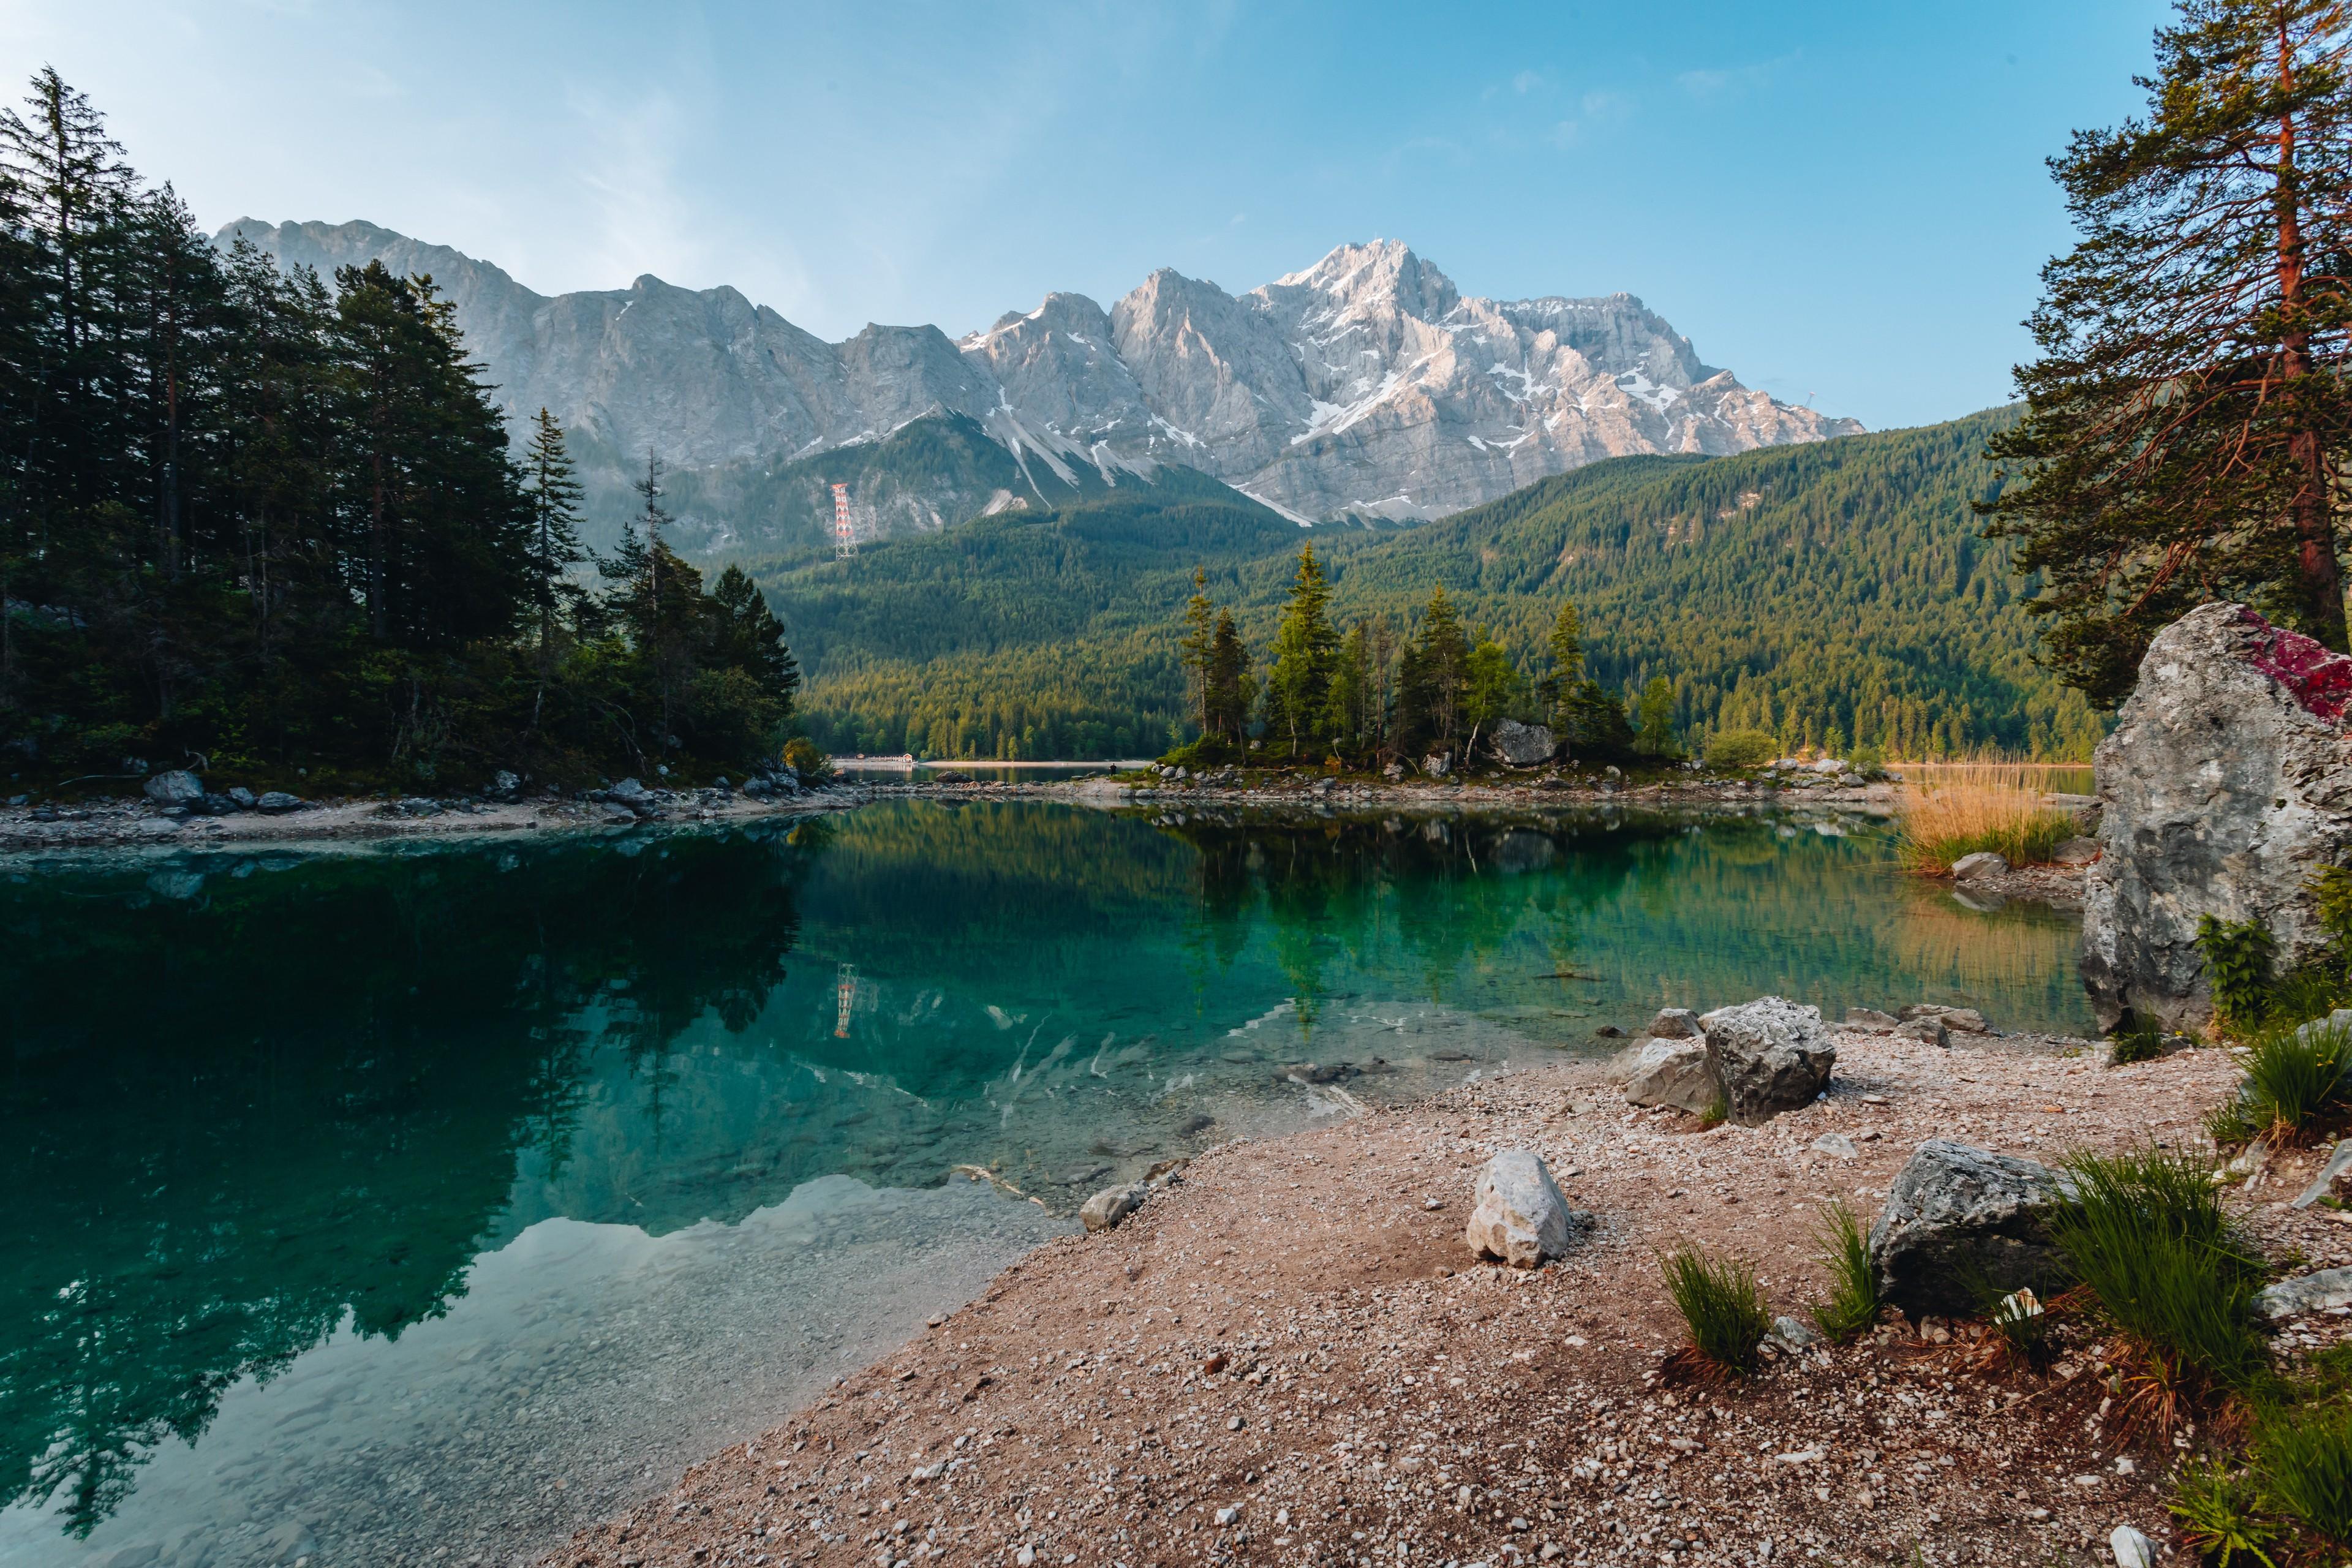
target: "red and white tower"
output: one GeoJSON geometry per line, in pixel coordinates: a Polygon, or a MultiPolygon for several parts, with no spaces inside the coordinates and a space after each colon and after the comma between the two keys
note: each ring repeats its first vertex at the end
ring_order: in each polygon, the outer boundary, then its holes
{"type": "Polygon", "coordinates": [[[844,482],[831,485],[835,506],[834,530],[837,559],[853,559],[857,553],[857,541],[849,499],[849,486],[844,482]]]}

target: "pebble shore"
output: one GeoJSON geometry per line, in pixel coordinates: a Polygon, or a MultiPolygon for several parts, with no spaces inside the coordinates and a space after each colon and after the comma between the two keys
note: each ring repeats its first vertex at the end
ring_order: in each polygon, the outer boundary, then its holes
{"type": "MultiPolygon", "coordinates": [[[[1952,1047],[1844,1030],[1831,1094],[1755,1130],[1630,1109],[1594,1063],[1520,1070],[1312,1132],[1217,1148],[1115,1230],[1052,1242],[1001,1275],[981,1296],[766,1434],[690,1468],[673,1489],[546,1557],[550,1568],[838,1564],[1457,1563],[2105,1563],[2117,1524],[2168,1541],[2168,1471],[2186,1443],[2116,1426],[2112,1366],[2093,1323],[2061,1311],[2059,1360],[2046,1374],[2005,1365],[1967,1324],[1891,1323],[1857,1344],[1786,1352],[1746,1382],[1674,1386],[1664,1359],[1681,1342],[1657,1255],[1682,1240],[1754,1261],[1776,1310],[1801,1317],[1826,1287],[1816,1235],[1823,1204],[1838,1199],[1869,1217],[1916,1145],[1936,1136],[2036,1159],[2153,1139],[2201,1147],[2200,1113],[2232,1089],[2238,1070],[2226,1051],[2200,1049],[2117,1068],[2085,1042],[1955,1033],[1952,1047]],[[1498,1149],[1535,1149],[1598,1226],[1563,1259],[1535,1272],[1477,1262],[1462,1240],[1477,1168],[1498,1149]]],[[[2352,1228],[2328,1212],[2286,1208],[2304,1174],[2286,1160],[2231,1198],[2255,1243],[2304,1267],[2352,1261],[2352,1228]]],[[[2334,1338],[2341,1314],[2287,1328],[2282,1355],[2334,1338]]]]}

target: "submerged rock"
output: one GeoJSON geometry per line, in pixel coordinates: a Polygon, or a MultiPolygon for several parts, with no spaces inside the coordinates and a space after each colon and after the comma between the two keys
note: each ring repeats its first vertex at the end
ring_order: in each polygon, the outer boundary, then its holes
{"type": "Polygon", "coordinates": [[[1748,1004],[1717,1009],[1701,1018],[1710,1068],[1722,1090],[1725,1113],[1731,1121],[1745,1126],[1758,1125],[1778,1114],[1808,1104],[1827,1088],[1837,1052],[1817,1008],[1769,995],[1748,1004]]]}
{"type": "Polygon", "coordinates": [[[1497,1152],[1482,1170],[1475,1189],[1475,1205],[1465,1239],[1475,1254],[1496,1258],[1517,1268],[1534,1268],[1548,1259],[1564,1255],[1575,1234],[1590,1217],[1570,1209],[1542,1159],[1530,1150],[1517,1149],[1497,1152]]]}
{"type": "Polygon", "coordinates": [[[2040,1294],[2065,1287],[2067,1274],[2046,1222],[2065,1195],[2062,1178],[2040,1163],[1944,1140],[1921,1144],[1894,1183],[1869,1241],[1883,1296],[1912,1315],[1976,1311],[1980,1289],[2031,1288],[2040,1294]]]}
{"type": "Polygon", "coordinates": [[[2206,604],[2158,634],[2141,664],[2137,685],[2095,755],[2100,802],[2099,856],[2086,873],[2083,973],[2103,1029],[2115,1029],[2127,1013],[2168,1029],[2193,1033],[2212,1012],[2205,963],[2195,942],[2200,917],[2262,923],[2274,939],[2282,972],[2317,953],[2327,942],[2307,886],[2318,870],[2352,852],[2352,758],[2347,758],[2347,707],[2352,703],[2352,660],[2268,621],[2242,604],[2206,604]]]}

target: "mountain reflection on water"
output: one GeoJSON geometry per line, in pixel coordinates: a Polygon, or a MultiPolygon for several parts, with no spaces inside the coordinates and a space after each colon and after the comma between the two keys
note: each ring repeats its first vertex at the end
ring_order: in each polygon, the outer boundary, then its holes
{"type": "MultiPolygon", "coordinates": [[[[1822,819],[1424,816],[1160,823],[1050,805],[899,803],[754,828],[348,851],[0,864],[0,1156],[14,1199],[0,1225],[0,1559],[80,1561],[75,1542],[164,1539],[185,1563],[258,1562],[263,1529],[299,1501],[322,1562],[397,1560],[407,1527],[511,1545],[512,1532],[560,1531],[645,1485],[631,1401],[570,1362],[625,1359],[654,1289],[640,1247],[577,1237],[709,1237],[687,1265],[707,1281],[806,1266],[841,1215],[890,1215],[937,1252],[942,1289],[1065,1226],[1086,1193],[1160,1158],[1580,1048],[1661,1005],[1711,1005],[1775,991],[1832,1008],[1929,999],[1969,1003],[2009,1027],[2084,1029],[2071,920],[2027,909],[1979,914],[1890,872],[1883,839],[1822,819]],[[518,1452],[465,1445],[509,1415],[403,1333],[446,1318],[478,1354],[524,1331],[466,1297],[478,1278],[520,1300],[533,1258],[574,1258],[564,1289],[512,1321],[595,1311],[596,1349],[548,1333],[527,1379],[597,1453],[540,1432],[518,1452]],[[306,1355],[335,1367],[340,1403],[310,1441],[206,1435],[232,1390],[259,1391],[306,1355]],[[886,1194],[939,1188],[956,1165],[982,1166],[1045,1209],[981,1194],[910,1208],[886,1194]],[[173,1530],[142,1515],[142,1466],[194,1447],[169,1470],[173,1530]],[[395,1365],[408,1397],[398,1426],[360,1410],[395,1365]],[[319,1475],[275,1473],[336,1458],[356,1465],[347,1499],[319,1475]],[[412,1500],[362,1503],[365,1477],[412,1500]]],[[[748,1356],[778,1365],[761,1399],[794,1398],[835,1359],[869,1353],[841,1287],[879,1252],[841,1250],[774,1304],[778,1321],[690,1373],[698,1320],[669,1311],[657,1376],[688,1395],[748,1356]]],[[[714,1399],[709,1430],[680,1416],[660,1438],[688,1455],[759,1429],[761,1410],[714,1399]]]]}

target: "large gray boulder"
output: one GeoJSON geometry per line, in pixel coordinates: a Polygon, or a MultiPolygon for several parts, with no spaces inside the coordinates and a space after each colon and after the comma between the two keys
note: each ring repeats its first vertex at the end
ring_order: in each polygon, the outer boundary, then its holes
{"type": "Polygon", "coordinates": [[[1921,1144],[1894,1183],[1869,1240],[1883,1297],[1911,1314],[1974,1312],[1980,1287],[2008,1291],[2025,1286],[2040,1293],[2064,1287],[2067,1274],[2047,1228],[2048,1218],[2065,1195],[2063,1179],[2037,1163],[1936,1139],[1921,1144]]]}
{"type": "Polygon", "coordinates": [[[2095,757],[2100,802],[2099,856],[2086,872],[2082,973],[2102,1026],[2113,1028],[2126,1013],[2169,1029],[2193,1033],[2211,1014],[2211,999],[2195,935],[2201,917],[2261,921],[2273,935],[2282,969],[2316,953],[2326,943],[2306,884],[2352,848],[2352,747],[2347,747],[2347,702],[2352,700],[2352,661],[2234,603],[2200,606],[2157,635],[2141,664],[2137,685],[2095,757]]]}
{"type": "Polygon", "coordinates": [[[1747,1004],[1717,1009],[1701,1017],[1710,1070],[1721,1089],[1726,1116],[1738,1125],[1752,1126],[1811,1102],[1827,1088],[1837,1053],[1817,1007],[1800,1005],[1774,995],[1747,1004]]]}
{"type": "Polygon", "coordinates": [[[1496,752],[1507,764],[1516,767],[1532,767],[1549,761],[1558,745],[1553,731],[1547,726],[1527,724],[1505,718],[1496,723],[1491,733],[1491,742],[1496,752]]]}
{"type": "Polygon", "coordinates": [[[1666,1107],[1705,1116],[1722,1107],[1726,1100],[1703,1041],[1661,1039],[1640,1043],[1625,1089],[1626,1100],[1635,1107],[1666,1107]]]}
{"type": "Polygon", "coordinates": [[[162,805],[186,805],[201,800],[206,792],[196,773],[184,770],[172,770],[152,776],[144,782],[142,788],[147,797],[162,805]]]}
{"type": "Polygon", "coordinates": [[[1465,1238],[1473,1252],[1519,1268],[1536,1268],[1547,1259],[1563,1256],[1573,1237],[1590,1217],[1570,1208],[1543,1160],[1530,1150],[1517,1149],[1496,1152],[1482,1170],[1475,1189],[1475,1204],[1465,1238]]]}

